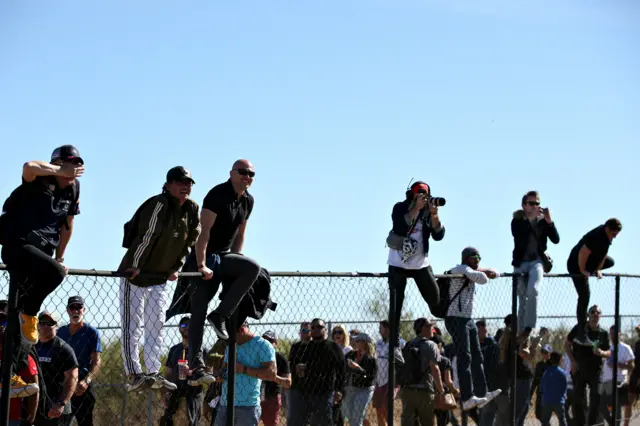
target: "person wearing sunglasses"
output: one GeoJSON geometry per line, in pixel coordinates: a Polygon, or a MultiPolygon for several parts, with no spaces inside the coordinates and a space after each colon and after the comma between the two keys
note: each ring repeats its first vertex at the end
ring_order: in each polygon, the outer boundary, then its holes
{"type": "Polygon", "coordinates": [[[450,274],[461,275],[465,278],[452,278],[449,287],[449,297],[450,303],[445,319],[445,325],[453,341],[453,350],[456,358],[458,379],[460,386],[460,396],[463,411],[469,411],[476,407],[483,408],[502,392],[500,388],[488,393],[487,384],[483,366],[483,357],[477,328],[473,319],[474,315],[476,284],[484,285],[501,274],[491,268],[480,268],[481,255],[475,247],[466,247],[461,254],[461,263],[450,270],[450,274]]]}
{"type": "Polygon", "coordinates": [[[160,423],[161,426],[174,426],[174,417],[179,407],[181,398],[186,398],[188,426],[194,426],[200,425],[203,402],[203,390],[202,386],[188,386],[186,378],[181,380],[180,376],[186,377],[185,373],[181,374],[180,368],[189,369],[188,364],[183,365],[183,361],[187,360],[190,350],[188,342],[188,332],[190,321],[189,316],[185,316],[180,319],[178,330],[181,338],[181,342],[170,348],[165,364],[165,372],[168,380],[177,385],[177,390],[165,394],[166,409],[160,423]]]}
{"type": "Polygon", "coordinates": [[[512,266],[514,266],[514,273],[525,274],[518,277],[518,327],[520,332],[527,326],[535,330],[537,319],[538,292],[543,280],[545,270],[550,271],[549,257],[546,252],[548,240],[555,244],[560,243],[560,238],[549,209],[541,207],[539,195],[537,191],[529,191],[523,196],[521,209],[514,212],[511,224],[511,231],[514,241],[514,247],[512,257],[512,266]]]}
{"type": "MultiPolygon", "coordinates": [[[[29,345],[35,345],[38,341],[37,315],[45,298],[61,284],[68,271],[64,263],[64,256],[73,231],[74,219],[79,213],[80,184],[78,178],[84,174],[84,162],[77,148],[71,145],[64,145],[54,150],[49,161],[28,161],[22,167],[22,183],[12,192],[3,205],[0,217],[0,244],[2,244],[2,260],[6,265],[12,280],[16,280],[20,294],[18,309],[19,331],[15,337],[14,352],[12,357],[12,372],[20,371],[27,367],[27,351],[19,341],[20,337],[29,345]]],[[[22,386],[17,375],[13,374],[12,379],[12,386],[22,386]]]]}
{"type": "Polygon", "coordinates": [[[189,363],[195,370],[189,383],[200,386],[210,380],[205,371],[205,360],[199,355],[202,344],[205,318],[207,319],[220,339],[227,340],[229,336],[226,329],[226,322],[235,311],[244,297],[256,281],[260,272],[260,265],[254,260],[241,254],[245,238],[245,231],[254,206],[254,198],[248,191],[255,177],[254,168],[250,161],[242,159],[233,164],[228,180],[212,188],[205,197],[202,206],[201,219],[202,231],[195,245],[195,250],[187,261],[186,271],[196,270],[202,273],[202,277],[190,279],[188,288],[190,301],[191,321],[189,333],[191,351],[189,363]],[[221,301],[217,308],[207,316],[208,305],[215,295],[222,281],[226,284],[221,297],[221,301]],[[211,257],[219,257],[219,262],[216,268],[212,268],[211,257]]]}
{"type": "Polygon", "coordinates": [[[48,311],[43,311],[38,315],[39,322],[38,326],[40,339],[35,347],[39,360],[46,389],[47,398],[44,405],[44,410],[38,410],[35,426],[61,426],[67,424],[72,411],[71,400],[78,382],[78,363],[73,348],[57,335],[58,322],[56,316],[48,311]]]}
{"type": "Polygon", "coordinates": [[[159,374],[161,363],[161,352],[163,345],[163,334],[166,311],[170,301],[165,282],[176,280],[190,250],[200,233],[199,205],[190,198],[194,181],[190,171],[180,165],[168,170],[161,193],[146,200],[138,209],[131,220],[125,226],[125,237],[122,244],[127,250],[117,270],[123,275],[120,281],[120,308],[123,339],[122,352],[125,371],[129,379],[128,391],[138,391],[145,388],[175,390],[177,386],[159,374]],[[139,352],[144,326],[144,355],[146,374],[142,370],[139,352]]]}

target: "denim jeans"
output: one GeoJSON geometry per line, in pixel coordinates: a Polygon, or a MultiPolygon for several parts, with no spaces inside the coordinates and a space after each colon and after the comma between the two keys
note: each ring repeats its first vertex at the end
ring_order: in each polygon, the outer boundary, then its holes
{"type": "Polygon", "coordinates": [[[445,320],[445,325],[452,338],[453,342],[454,353],[457,359],[457,371],[460,388],[462,403],[468,400],[474,395],[481,398],[485,396],[487,392],[487,387],[483,364],[483,357],[475,323],[472,319],[459,317],[447,317],[445,320]]]}
{"type": "Polygon", "coordinates": [[[498,412],[499,408],[497,401],[494,399],[488,404],[480,410],[479,426],[493,426],[496,416],[498,412]]]}
{"type": "Polygon", "coordinates": [[[345,389],[345,394],[344,401],[342,405],[343,416],[348,420],[350,426],[361,426],[365,418],[368,406],[373,396],[374,387],[362,388],[348,386],[345,389]]]}
{"type": "Polygon", "coordinates": [[[528,415],[531,397],[531,388],[533,379],[518,379],[516,382],[516,396],[515,400],[516,408],[516,426],[524,426],[524,423],[528,415]]]}
{"type": "MultiPolygon", "coordinates": [[[[241,426],[258,426],[261,413],[261,409],[259,405],[257,406],[235,406],[234,425],[241,426]]],[[[217,411],[214,426],[226,426],[227,407],[220,404],[217,407],[217,411]]]]}
{"type": "Polygon", "coordinates": [[[294,389],[289,389],[289,402],[287,418],[287,426],[305,426],[309,424],[316,426],[331,426],[333,421],[333,404],[334,392],[318,394],[305,394],[298,390],[294,389]]]}
{"type": "Polygon", "coordinates": [[[565,415],[565,407],[563,403],[542,406],[541,422],[541,426],[550,426],[550,421],[553,413],[555,413],[558,420],[559,426],[567,426],[567,423],[565,415]]]}
{"type": "MultiPolygon", "coordinates": [[[[495,403],[496,407],[496,411],[494,416],[495,420],[494,421],[493,426],[511,426],[511,410],[510,399],[506,390],[504,392],[497,396],[486,408],[491,404],[495,403]]],[[[481,426],[490,425],[489,423],[485,423],[484,418],[484,412],[481,419],[481,426]]]]}
{"type": "Polygon", "coordinates": [[[542,260],[536,260],[534,261],[523,261],[519,266],[514,269],[514,273],[524,273],[525,275],[517,278],[518,282],[518,296],[519,300],[518,319],[518,326],[520,331],[527,327],[535,328],[537,320],[537,308],[539,288],[542,282],[544,273],[542,260]]]}

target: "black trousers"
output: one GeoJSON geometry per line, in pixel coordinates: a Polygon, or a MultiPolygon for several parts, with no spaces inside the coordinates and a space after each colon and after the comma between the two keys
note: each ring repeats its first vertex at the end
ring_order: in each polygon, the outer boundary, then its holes
{"type": "Polygon", "coordinates": [[[573,376],[574,380],[573,399],[573,421],[575,425],[594,425],[600,422],[600,395],[598,392],[599,376],[599,372],[589,371],[579,371],[573,376]],[[586,400],[586,388],[589,387],[589,397],[588,410],[585,406],[586,400]]]}
{"type": "MultiPolygon", "coordinates": [[[[16,280],[18,285],[17,303],[18,309],[28,315],[36,316],[40,310],[42,304],[46,297],[56,289],[62,282],[65,276],[64,268],[49,254],[44,252],[32,245],[21,243],[12,243],[2,247],[1,257],[6,266],[12,280],[16,280]]],[[[27,366],[27,357],[31,346],[22,340],[19,325],[13,338],[14,338],[14,345],[12,366],[14,374],[27,366]]]]}
{"type": "MultiPolygon", "coordinates": [[[[577,264],[568,264],[568,270],[571,275],[572,273],[572,279],[578,295],[577,309],[576,311],[577,321],[580,329],[584,329],[586,327],[590,297],[589,279],[581,274],[577,264]]],[[[615,264],[614,260],[609,255],[605,259],[602,270],[610,268],[615,264]]],[[[587,271],[591,273],[595,272],[595,267],[593,268],[587,268],[587,271]]],[[[590,267],[589,263],[586,267],[590,267]]]]}
{"type": "MultiPolygon", "coordinates": [[[[205,364],[202,352],[202,347],[204,328],[209,303],[217,292],[221,281],[233,280],[224,298],[214,311],[226,319],[231,316],[256,280],[260,271],[260,267],[254,259],[238,254],[231,253],[222,255],[219,269],[219,273],[210,280],[205,280],[201,278],[191,278],[188,288],[191,306],[191,316],[189,328],[189,362],[190,368],[204,368],[205,364]]],[[[232,329],[227,332],[234,332],[232,329]]]]}
{"type": "Polygon", "coordinates": [[[388,280],[390,289],[396,289],[395,318],[395,336],[399,337],[399,329],[407,282],[407,278],[413,278],[423,298],[431,310],[439,305],[439,289],[431,266],[417,270],[405,269],[393,266],[389,266],[389,275],[388,280]]]}
{"type": "Polygon", "coordinates": [[[168,405],[160,422],[160,426],[173,426],[174,422],[173,417],[179,408],[180,398],[186,398],[187,405],[188,425],[191,426],[199,426],[202,412],[203,400],[203,395],[202,388],[197,388],[189,386],[189,388],[181,387],[172,393],[167,404],[168,405]]]}

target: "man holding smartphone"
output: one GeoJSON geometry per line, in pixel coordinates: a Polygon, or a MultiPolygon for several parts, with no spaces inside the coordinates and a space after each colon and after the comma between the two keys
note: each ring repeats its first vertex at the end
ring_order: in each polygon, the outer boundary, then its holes
{"type": "Polygon", "coordinates": [[[538,191],[529,191],[523,196],[521,209],[514,212],[511,227],[514,243],[512,265],[516,274],[525,274],[518,277],[518,295],[519,299],[518,320],[519,332],[526,327],[536,328],[537,319],[537,306],[539,290],[544,278],[544,265],[549,258],[546,253],[548,240],[555,244],[559,244],[560,238],[549,209],[541,207],[538,191]]]}
{"type": "Polygon", "coordinates": [[[578,345],[589,346],[593,345],[587,334],[587,314],[590,298],[589,277],[595,275],[598,279],[602,278],[602,270],[610,268],[614,265],[614,260],[608,254],[609,247],[622,229],[622,224],[618,219],[612,218],[585,234],[571,252],[567,262],[567,268],[571,276],[578,295],[577,312],[577,320],[578,324],[574,339],[578,345]]]}
{"type": "Polygon", "coordinates": [[[21,345],[19,335],[15,336],[12,372],[12,389],[25,385],[15,373],[27,367],[27,347],[38,342],[38,322],[37,315],[45,298],[60,285],[68,271],[64,263],[64,255],[73,231],[74,217],[80,213],[79,205],[80,187],[78,179],[84,172],[84,162],[77,149],[71,145],[63,145],[53,151],[50,161],[28,161],[23,165],[22,184],[14,190],[4,203],[0,220],[0,243],[2,243],[2,260],[6,265],[12,279],[17,280],[18,290],[19,332],[27,346],[21,345]]]}

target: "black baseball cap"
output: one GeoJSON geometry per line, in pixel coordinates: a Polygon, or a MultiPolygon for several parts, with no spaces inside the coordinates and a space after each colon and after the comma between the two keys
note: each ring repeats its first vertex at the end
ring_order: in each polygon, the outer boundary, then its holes
{"type": "Polygon", "coordinates": [[[169,182],[177,181],[190,180],[194,184],[195,184],[190,171],[182,166],[177,166],[172,168],[167,172],[166,181],[169,182]]]}
{"type": "Polygon", "coordinates": [[[74,304],[79,304],[83,306],[84,306],[85,303],[83,298],[80,296],[73,296],[68,299],[67,306],[68,307],[74,304]]]}
{"type": "Polygon", "coordinates": [[[69,161],[76,160],[81,164],[85,164],[77,148],[72,145],[64,145],[59,147],[54,150],[51,156],[51,162],[60,161],[58,160],[65,161],[69,161]]]}

